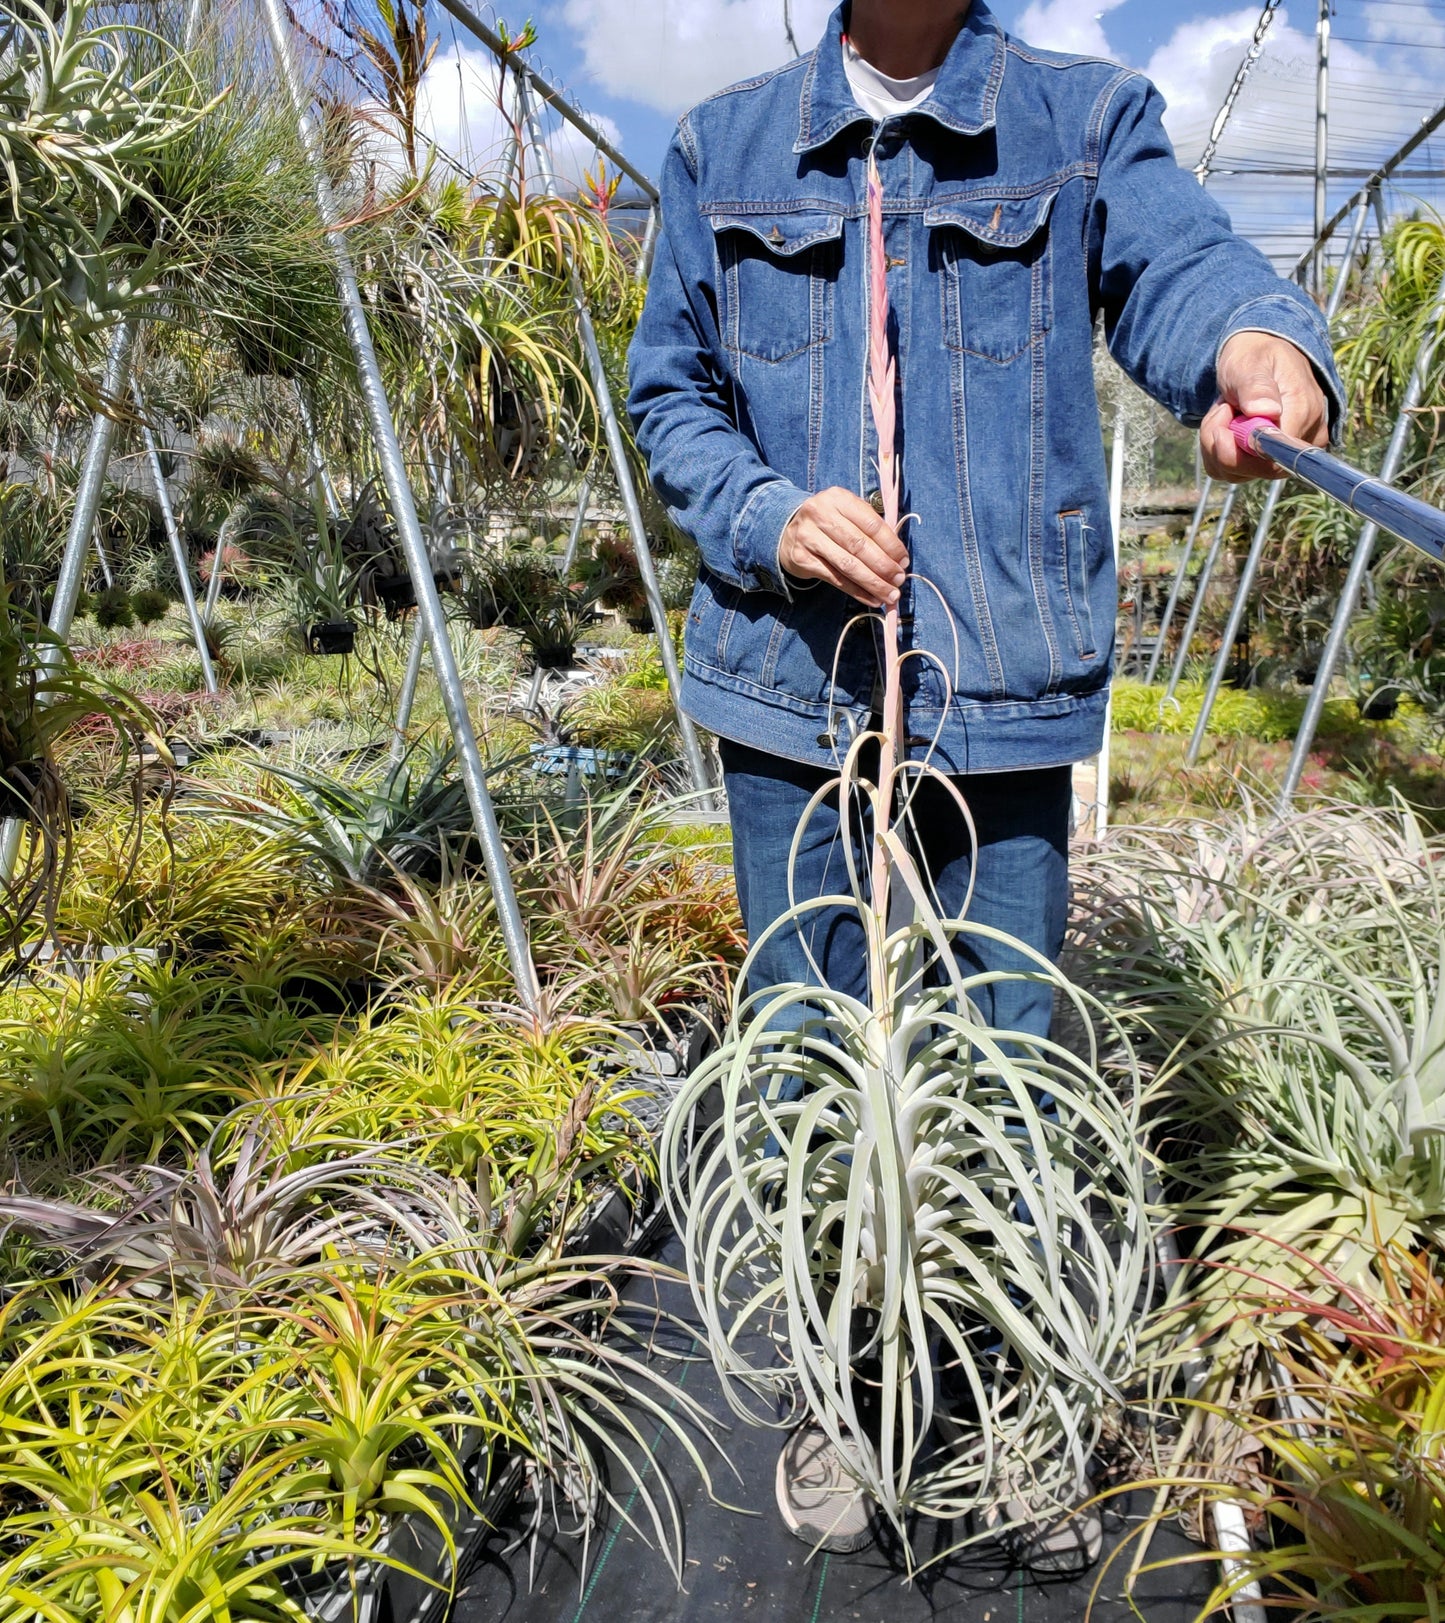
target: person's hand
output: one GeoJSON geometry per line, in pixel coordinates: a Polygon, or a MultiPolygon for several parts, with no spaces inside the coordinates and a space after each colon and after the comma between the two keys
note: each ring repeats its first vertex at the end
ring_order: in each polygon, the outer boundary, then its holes
{"type": "Polygon", "coordinates": [[[1329,445],[1329,405],[1309,359],[1289,341],[1263,332],[1243,332],[1230,337],[1219,357],[1218,380],[1221,399],[1203,420],[1200,432],[1204,469],[1212,479],[1233,483],[1285,477],[1274,463],[1241,450],[1230,431],[1230,424],[1237,415],[1256,416],[1277,421],[1285,433],[1315,446],[1329,445]]]}
{"type": "Polygon", "coordinates": [[[898,601],[908,566],[908,554],[903,542],[862,497],[837,486],[811,496],[795,514],[783,532],[779,548],[779,562],[788,575],[803,581],[822,580],[869,607],[889,607],[898,601]]]}

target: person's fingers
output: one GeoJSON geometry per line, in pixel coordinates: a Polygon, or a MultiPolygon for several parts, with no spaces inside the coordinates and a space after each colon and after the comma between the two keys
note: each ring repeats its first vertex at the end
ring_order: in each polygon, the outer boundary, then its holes
{"type": "Polygon", "coordinates": [[[873,607],[887,607],[897,602],[900,596],[899,587],[891,577],[879,573],[857,554],[825,537],[815,556],[831,573],[835,585],[861,602],[873,607]]]}
{"type": "Polygon", "coordinates": [[[906,567],[908,560],[907,548],[900,537],[875,510],[871,505],[853,492],[839,487],[823,494],[832,499],[833,510],[839,518],[860,531],[898,564],[906,567]]]}
{"type": "Polygon", "coordinates": [[[1206,416],[1200,427],[1201,451],[1206,473],[1214,480],[1235,483],[1279,476],[1273,464],[1243,451],[1235,440],[1230,426],[1236,414],[1234,406],[1227,401],[1219,401],[1206,416]]]}
{"type": "Polygon", "coordinates": [[[863,567],[892,586],[901,586],[906,576],[906,566],[839,513],[826,514],[820,526],[823,536],[841,551],[858,560],[863,567]]]}

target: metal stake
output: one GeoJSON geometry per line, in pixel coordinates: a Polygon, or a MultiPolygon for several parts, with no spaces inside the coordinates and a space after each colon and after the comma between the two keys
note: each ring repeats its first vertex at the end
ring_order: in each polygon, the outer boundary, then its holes
{"type": "Polygon", "coordinates": [[[1182,588],[1212,492],[1212,478],[1203,480],[1201,495],[1186,537],[1181,557],[1161,620],[1158,634],[1145,677],[1146,684],[1152,684],[1156,678],[1168,631],[1172,623],[1182,588]]]}
{"type": "Polygon", "coordinates": [[[569,575],[576,562],[582,531],[585,526],[586,514],[591,495],[591,478],[589,474],[583,478],[577,501],[577,506],[563,558],[562,573],[564,577],[569,575]]]}
{"type": "Polygon", "coordinates": [[[266,11],[276,58],[298,120],[301,138],[310,163],[318,207],[335,260],[340,301],[357,368],[359,382],[393,516],[415,590],[419,618],[425,629],[456,749],[460,775],[466,791],[496,903],[504,941],[520,999],[530,1012],[539,1009],[540,991],[527,934],[508,867],[507,854],[487,787],[486,774],[467,706],[466,696],[416,511],[364,307],[324,161],[320,134],[310,113],[292,51],[284,0],[266,0],[266,11]]]}
{"type": "Polygon", "coordinates": [[[208,693],[215,695],[218,689],[203,624],[190,577],[189,564],[176,523],[155,439],[146,417],[146,410],[139,384],[132,378],[131,390],[141,421],[142,436],[163,521],[184,604],[201,665],[204,684],[208,693]]]}
{"type": "MultiPolygon", "coordinates": [[[[570,272],[572,293],[597,405],[602,420],[612,468],[621,495],[644,591],[653,619],[662,663],[676,712],[678,730],[693,787],[706,795],[704,805],[712,810],[712,781],[693,722],[681,709],[682,678],[619,421],[611,393],[611,387],[579,277],[573,267],[570,272]]],[[[516,83],[520,106],[548,196],[556,196],[556,180],[525,77],[518,73],[516,83]]]]}
{"type": "Polygon", "coordinates": [[[390,754],[391,766],[398,766],[404,758],[407,748],[407,733],[415,702],[426,639],[424,627],[419,615],[414,624],[407,664],[399,697],[390,754]]]}
{"type": "MultiPolygon", "coordinates": [[[[1328,690],[1342,653],[1380,531],[1378,526],[1371,522],[1361,531],[1281,789],[1276,811],[1283,817],[1292,807],[1328,698],[1328,690]]],[[[1436,333],[1445,310],[1445,278],[1441,282],[1432,304],[1401,409],[1378,477],[1387,484],[1395,478],[1403,461],[1415,425],[1414,418],[1429,381],[1436,348],[1436,333]]]]}
{"type": "Polygon", "coordinates": [[[1196,584],[1196,590],[1176,654],[1165,696],[1166,700],[1172,700],[1181,679],[1202,610],[1209,585],[1223,547],[1228,527],[1239,492],[1240,487],[1236,485],[1230,488],[1220,512],[1215,535],[1196,584]]]}

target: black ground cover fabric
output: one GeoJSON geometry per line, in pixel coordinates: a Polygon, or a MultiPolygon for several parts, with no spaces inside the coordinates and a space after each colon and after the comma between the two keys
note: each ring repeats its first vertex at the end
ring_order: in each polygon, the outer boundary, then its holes
{"type": "MultiPolygon", "coordinates": [[[[542,1538],[533,1552],[529,1536],[511,1550],[530,1514],[525,1503],[479,1547],[453,1613],[453,1623],[693,1623],[721,1618],[767,1623],[1084,1623],[1097,1570],[1081,1580],[1044,1582],[1013,1570],[995,1545],[977,1546],[908,1582],[885,1546],[850,1555],[814,1556],[784,1530],[775,1510],[772,1483],[781,1434],[743,1425],[730,1416],[709,1361],[699,1356],[673,1367],[672,1379],[731,1428],[719,1435],[738,1478],[716,1461],[717,1494],[743,1511],[714,1504],[679,1445],[659,1439],[652,1469],[666,1474],[682,1501],[686,1532],[685,1575],[681,1591],[660,1554],[620,1518],[609,1516],[584,1553],[581,1540],[542,1538]]],[[[1136,1586],[1133,1609],[1120,1597],[1128,1552],[1107,1575],[1091,1616],[1099,1623],[1191,1623],[1214,1584],[1215,1567],[1199,1562],[1148,1575],[1136,1586]]],[[[1137,1524],[1150,1496],[1141,1493],[1119,1502],[1107,1520],[1106,1557],[1137,1524]]],[[[1148,1561],[1192,1554],[1194,1549],[1171,1524],[1155,1533],[1148,1561]]],[[[680,1317],[693,1319],[685,1291],[667,1292],[666,1306],[680,1317]]],[[[675,1241],[664,1250],[664,1262],[681,1262],[675,1241]]],[[[938,1549],[957,1542],[957,1533],[941,1530],[938,1549]]]]}

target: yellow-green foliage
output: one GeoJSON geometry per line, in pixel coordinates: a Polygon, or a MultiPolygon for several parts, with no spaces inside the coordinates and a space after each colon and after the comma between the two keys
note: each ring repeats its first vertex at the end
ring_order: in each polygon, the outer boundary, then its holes
{"type": "MultiPolygon", "coordinates": [[[[1209,734],[1220,738],[1248,738],[1267,743],[1295,737],[1304,712],[1306,697],[1255,690],[1246,691],[1221,689],[1210,717],[1209,734]]],[[[1200,714],[1204,689],[1201,683],[1180,683],[1173,700],[1167,700],[1165,687],[1122,680],[1115,683],[1112,730],[1191,735],[1200,714]]],[[[1320,731],[1326,737],[1368,731],[1351,699],[1328,700],[1320,731]]]]}

